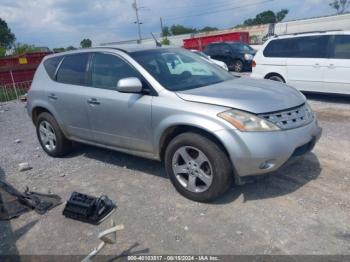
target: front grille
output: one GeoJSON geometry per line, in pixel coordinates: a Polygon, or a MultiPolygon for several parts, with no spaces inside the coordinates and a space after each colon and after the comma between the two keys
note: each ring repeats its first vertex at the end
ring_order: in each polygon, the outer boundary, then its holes
{"type": "Polygon", "coordinates": [[[276,112],[270,113],[260,114],[259,116],[273,123],[282,129],[286,130],[287,129],[291,129],[300,127],[306,125],[311,122],[314,118],[314,115],[311,109],[307,104],[304,104],[300,106],[295,108],[294,108],[276,112]]]}

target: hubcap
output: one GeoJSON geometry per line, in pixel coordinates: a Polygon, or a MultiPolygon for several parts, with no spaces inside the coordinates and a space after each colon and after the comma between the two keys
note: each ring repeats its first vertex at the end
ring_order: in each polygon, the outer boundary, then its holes
{"type": "Polygon", "coordinates": [[[183,146],[178,149],[173,156],[172,161],[172,168],[175,175],[178,181],[183,187],[192,192],[198,193],[206,191],[210,187],[212,183],[213,177],[213,171],[212,166],[209,160],[205,154],[200,150],[194,147],[187,146],[183,146]]]}
{"type": "Polygon", "coordinates": [[[42,143],[47,150],[51,151],[55,150],[56,146],[56,136],[53,128],[50,123],[44,120],[44,121],[41,122],[39,126],[39,133],[40,139],[42,143]]]}
{"type": "Polygon", "coordinates": [[[241,72],[242,70],[242,64],[240,62],[236,62],[235,65],[235,71],[237,72],[241,72]]]}

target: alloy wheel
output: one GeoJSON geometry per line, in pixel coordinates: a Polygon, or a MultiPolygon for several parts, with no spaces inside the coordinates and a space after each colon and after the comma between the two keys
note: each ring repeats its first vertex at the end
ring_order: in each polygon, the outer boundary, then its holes
{"type": "Polygon", "coordinates": [[[56,136],[55,132],[53,128],[49,122],[44,120],[44,121],[41,122],[39,126],[39,136],[42,143],[45,148],[49,151],[54,151],[56,147],[56,136]]]}
{"type": "Polygon", "coordinates": [[[238,61],[237,60],[234,64],[234,71],[237,72],[241,72],[243,70],[243,66],[242,62],[238,61]]]}
{"type": "Polygon", "coordinates": [[[183,146],[178,149],[174,154],[172,160],[172,168],[176,178],[181,185],[189,191],[192,192],[198,193],[206,191],[211,185],[213,180],[213,172],[212,165],[206,155],[202,151],[197,148],[189,146],[183,146]]]}

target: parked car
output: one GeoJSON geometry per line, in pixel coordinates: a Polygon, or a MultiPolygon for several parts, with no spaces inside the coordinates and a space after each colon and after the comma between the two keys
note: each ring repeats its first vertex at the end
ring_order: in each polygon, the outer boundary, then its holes
{"type": "Polygon", "coordinates": [[[251,76],[255,78],[268,79],[286,83],[302,91],[321,92],[329,93],[350,94],[350,31],[331,31],[329,32],[323,32],[300,34],[290,35],[275,37],[267,41],[259,50],[255,56],[253,64],[253,71],[251,76]]]}
{"type": "Polygon", "coordinates": [[[192,49],[194,50],[191,50],[193,53],[198,55],[203,58],[208,60],[221,67],[227,71],[229,71],[229,70],[225,62],[224,62],[217,60],[214,59],[209,56],[208,56],[204,53],[200,51],[196,50],[192,49]]]}
{"type": "Polygon", "coordinates": [[[234,179],[239,185],[252,175],[261,175],[278,169],[292,156],[301,155],[311,150],[320,136],[321,130],[314,115],[305,98],[300,92],[293,88],[277,82],[236,77],[187,50],[176,48],[151,48],[140,45],[117,48],[109,47],[86,49],[47,56],[37,69],[31,88],[28,93],[28,113],[36,127],[37,136],[44,151],[52,157],[62,157],[71,151],[72,140],[80,142],[112,149],[164,162],[166,171],[176,189],[183,195],[195,201],[209,201],[223,194],[230,186],[234,179]],[[178,57],[190,66],[176,70],[178,57]]]}
{"type": "Polygon", "coordinates": [[[256,51],[248,45],[240,42],[219,42],[215,43],[212,43],[208,45],[204,51],[205,54],[216,60],[225,62],[229,69],[238,72],[247,71],[251,71],[252,67],[252,61],[256,51]]]}

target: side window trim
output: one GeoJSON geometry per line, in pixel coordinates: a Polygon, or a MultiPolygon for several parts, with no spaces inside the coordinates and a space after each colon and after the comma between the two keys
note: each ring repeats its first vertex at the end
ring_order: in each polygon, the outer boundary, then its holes
{"type": "Polygon", "coordinates": [[[123,57],[118,54],[112,52],[102,51],[96,51],[91,53],[88,63],[88,69],[87,74],[88,72],[88,77],[89,81],[88,82],[88,86],[92,88],[97,88],[92,86],[92,64],[93,58],[95,54],[100,54],[111,55],[116,57],[120,59],[128,65],[136,72],[138,73],[141,78],[141,81],[146,83],[149,90],[143,90],[145,91],[144,95],[157,96],[158,96],[158,94],[152,86],[147,80],[148,79],[144,78],[142,74],[128,61],[123,57]]]}
{"type": "Polygon", "coordinates": [[[339,60],[344,59],[348,60],[350,58],[336,57],[336,45],[337,41],[336,38],[339,37],[349,37],[350,39],[350,35],[346,34],[340,34],[338,35],[332,35],[332,40],[329,50],[329,57],[330,59],[334,59],[339,60]]]}
{"type": "Polygon", "coordinates": [[[65,58],[65,56],[62,56],[61,60],[57,66],[57,67],[54,74],[54,81],[57,81],[57,73],[59,69],[65,58]]]}
{"type": "Polygon", "coordinates": [[[335,35],[328,35],[328,43],[327,48],[326,59],[331,59],[332,53],[332,51],[334,47],[335,39],[335,35]]]}
{"type": "Polygon", "coordinates": [[[89,56],[87,64],[86,81],[86,83],[87,87],[91,88],[95,88],[92,85],[92,64],[93,58],[96,52],[91,52],[90,51],[89,56]]]}

